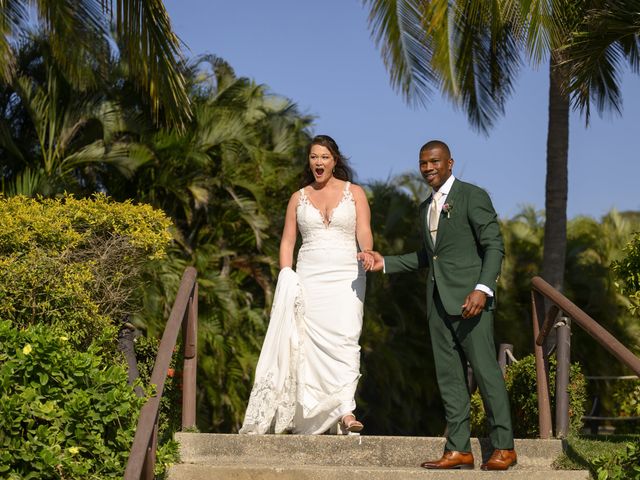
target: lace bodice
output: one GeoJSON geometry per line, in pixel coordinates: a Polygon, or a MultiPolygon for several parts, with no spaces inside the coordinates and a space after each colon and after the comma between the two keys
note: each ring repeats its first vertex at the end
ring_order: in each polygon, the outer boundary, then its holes
{"type": "Polygon", "coordinates": [[[341,199],[337,206],[333,209],[328,218],[325,218],[321,211],[310,201],[303,187],[300,191],[299,201],[297,207],[297,222],[302,238],[301,251],[316,248],[339,248],[356,249],[356,215],[355,202],[350,187],[350,182],[347,182],[341,199]]]}

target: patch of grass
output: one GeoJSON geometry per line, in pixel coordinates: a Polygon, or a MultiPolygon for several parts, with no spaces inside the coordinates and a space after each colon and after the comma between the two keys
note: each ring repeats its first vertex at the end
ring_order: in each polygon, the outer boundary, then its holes
{"type": "Polygon", "coordinates": [[[554,462],[553,467],[557,469],[568,470],[589,470],[593,478],[597,478],[596,470],[593,464],[593,460],[604,455],[611,456],[625,452],[627,442],[640,441],[640,435],[581,435],[579,436],[569,436],[563,441],[564,451],[563,455],[554,462]]]}

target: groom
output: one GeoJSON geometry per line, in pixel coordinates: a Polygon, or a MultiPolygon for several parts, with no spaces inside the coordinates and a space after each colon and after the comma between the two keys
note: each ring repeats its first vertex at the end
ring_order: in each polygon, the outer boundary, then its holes
{"type": "Polygon", "coordinates": [[[443,456],[439,459],[425,462],[420,466],[430,469],[474,468],[474,462],[470,442],[470,397],[467,385],[466,369],[468,361],[473,369],[484,403],[491,428],[490,437],[494,450],[489,460],[481,465],[482,470],[505,470],[516,463],[509,403],[501,370],[497,362],[493,334],[493,314],[496,286],[504,251],[497,217],[488,194],[480,188],[456,179],[452,174],[453,159],[445,142],[435,140],[427,143],[420,149],[419,166],[422,176],[432,188],[433,194],[419,206],[419,223],[423,237],[422,249],[408,254],[382,257],[378,252],[360,252],[359,257],[367,266],[373,254],[374,263],[368,269],[387,273],[410,272],[427,267],[429,271],[427,285],[427,314],[438,384],[445,409],[448,436],[443,456]]]}

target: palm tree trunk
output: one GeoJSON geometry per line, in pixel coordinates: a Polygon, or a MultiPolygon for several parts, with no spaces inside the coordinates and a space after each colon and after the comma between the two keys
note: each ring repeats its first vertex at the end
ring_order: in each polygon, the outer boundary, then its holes
{"type": "Polygon", "coordinates": [[[552,54],[550,62],[549,115],[547,145],[547,163],[545,195],[545,205],[546,217],[544,233],[544,243],[542,267],[542,277],[557,289],[562,290],[564,276],[566,248],[567,201],[568,191],[568,151],[569,129],[569,97],[561,89],[562,70],[558,65],[557,58],[552,54]]]}

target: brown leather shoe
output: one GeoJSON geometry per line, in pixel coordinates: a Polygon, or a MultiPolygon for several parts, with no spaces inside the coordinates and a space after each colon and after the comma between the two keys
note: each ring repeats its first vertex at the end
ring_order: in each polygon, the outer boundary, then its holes
{"type": "Polygon", "coordinates": [[[445,451],[443,455],[439,460],[427,461],[421,464],[421,467],[428,469],[474,469],[474,459],[471,452],[445,451]]]}
{"type": "Polygon", "coordinates": [[[517,464],[517,457],[516,453],[514,449],[495,449],[488,461],[480,466],[482,470],[506,470],[512,466],[517,464]]]}

